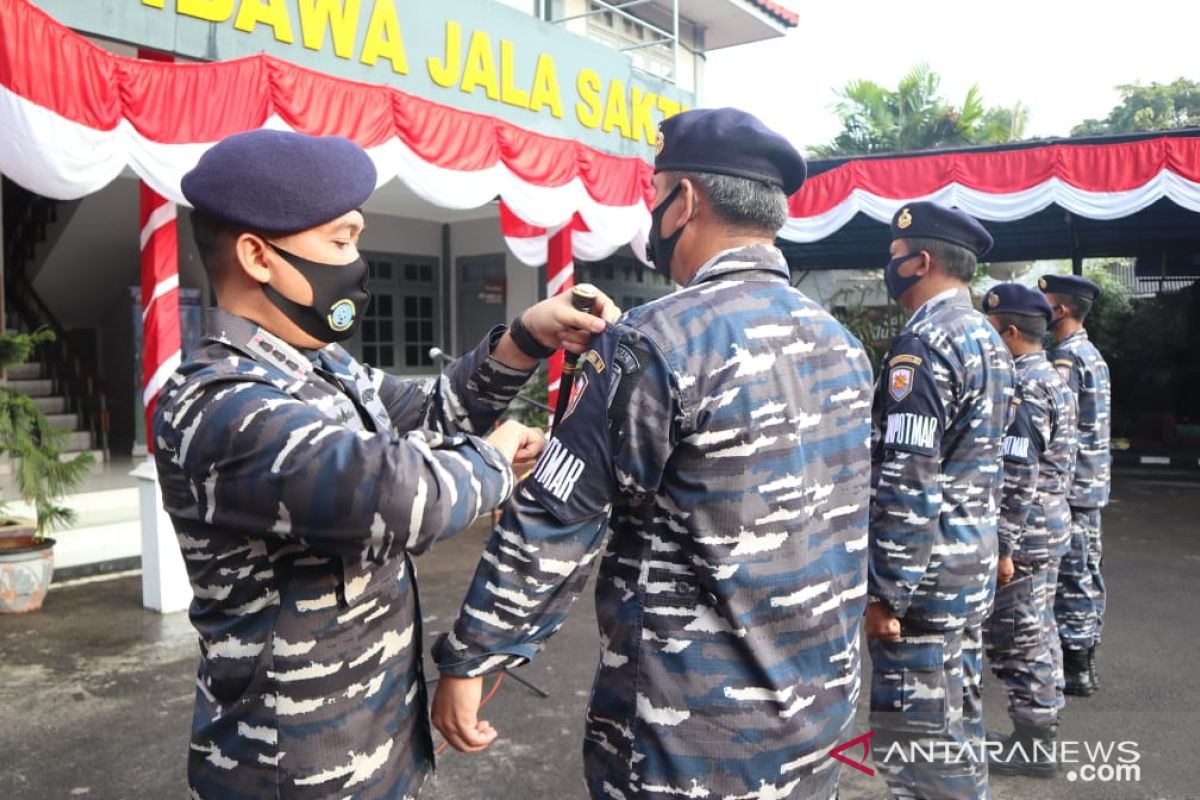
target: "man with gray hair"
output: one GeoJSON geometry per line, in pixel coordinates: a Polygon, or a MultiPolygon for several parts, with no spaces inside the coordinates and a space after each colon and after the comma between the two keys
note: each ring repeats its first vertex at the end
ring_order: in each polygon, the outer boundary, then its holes
{"type": "Polygon", "coordinates": [[[859,630],[865,601],[871,371],[861,346],[827,312],[789,284],[787,264],[772,240],[786,218],[786,199],[805,179],[805,161],[785,139],[742,111],[725,109],[688,111],[661,123],[649,250],[654,263],[684,288],[627,314],[582,357],[565,414],[532,475],[519,488],[492,537],[455,626],[434,650],[442,676],[433,708],[434,725],[460,750],[477,751],[489,745],[497,733],[477,718],[483,675],[529,661],[559,626],[600,555],[596,600],[603,650],[587,716],[584,751],[587,784],[593,797],[769,797],[778,800],[827,800],[836,796],[840,765],[828,752],[847,737],[859,688],[859,630]]]}

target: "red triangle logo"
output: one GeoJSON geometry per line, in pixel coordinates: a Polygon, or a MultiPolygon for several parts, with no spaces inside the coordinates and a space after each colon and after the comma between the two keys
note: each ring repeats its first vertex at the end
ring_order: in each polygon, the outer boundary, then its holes
{"type": "Polygon", "coordinates": [[[865,765],[870,754],[870,740],[874,734],[872,730],[864,734],[831,749],[828,754],[833,758],[870,776],[875,776],[875,771],[865,765]],[[860,761],[852,760],[842,753],[861,744],[862,748],[862,756],[860,761]]]}

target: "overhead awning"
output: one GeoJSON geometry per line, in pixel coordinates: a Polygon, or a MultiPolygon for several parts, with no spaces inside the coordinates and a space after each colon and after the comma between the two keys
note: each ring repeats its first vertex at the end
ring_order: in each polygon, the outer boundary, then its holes
{"type": "Polygon", "coordinates": [[[336,78],[266,55],[221,62],[181,64],[134,59],[108,52],[57,22],[25,0],[0,0],[0,171],[29,190],[54,199],[75,199],[101,189],[128,167],[161,195],[186,206],[179,180],[211,145],[233,133],[259,128],[291,129],[311,134],[347,136],[365,148],[378,168],[380,184],[398,179],[428,203],[451,209],[476,208],[500,198],[510,217],[533,229],[556,230],[577,220],[586,229],[589,255],[600,258],[631,242],[640,250],[650,223],[651,166],[641,159],[611,156],[573,141],[535,133],[499,119],[463,111],[383,86],[336,78]]]}
{"type": "Polygon", "coordinates": [[[790,200],[789,220],[779,236],[791,263],[802,268],[857,268],[877,263],[887,251],[889,219],[906,201],[927,200],[956,206],[989,224],[997,242],[992,258],[1006,260],[1145,254],[1148,249],[1190,248],[1200,233],[1200,130],[1192,129],[1123,136],[1071,139],[936,151],[812,161],[809,180],[790,200]]]}

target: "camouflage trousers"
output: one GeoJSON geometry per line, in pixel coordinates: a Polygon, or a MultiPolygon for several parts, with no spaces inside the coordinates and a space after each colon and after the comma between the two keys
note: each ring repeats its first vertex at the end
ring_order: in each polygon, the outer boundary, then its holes
{"type": "Polygon", "coordinates": [[[1052,612],[1054,589],[1050,587],[1047,565],[1043,564],[1032,565],[1017,563],[1013,580],[997,589],[993,613],[984,624],[983,637],[991,671],[1006,687],[1009,714],[1015,723],[1046,729],[1056,722],[1062,699],[1057,685],[1061,668],[1056,668],[1055,646],[1058,642],[1057,630],[1052,612]]]}
{"type": "Polygon", "coordinates": [[[946,631],[922,631],[901,621],[903,634],[899,642],[868,641],[873,665],[870,704],[870,727],[873,732],[872,759],[894,797],[909,800],[989,800],[981,691],[982,643],[980,627],[946,631]]]}
{"type": "Polygon", "coordinates": [[[1101,512],[1097,509],[1072,509],[1072,525],[1070,550],[1061,560],[1055,610],[1063,646],[1073,649],[1087,649],[1098,643],[1102,630],[1102,622],[1106,601],[1106,592],[1101,570],[1102,552],[1100,518],[1101,512]]]}

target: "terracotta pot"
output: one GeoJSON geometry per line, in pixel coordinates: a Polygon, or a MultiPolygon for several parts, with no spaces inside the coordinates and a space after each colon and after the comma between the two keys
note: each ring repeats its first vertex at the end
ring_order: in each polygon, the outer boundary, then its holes
{"type": "Polygon", "coordinates": [[[53,575],[54,566],[53,553],[54,539],[35,539],[31,534],[19,535],[0,535],[0,613],[10,614],[32,612],[41,608],[53,575]]]}

